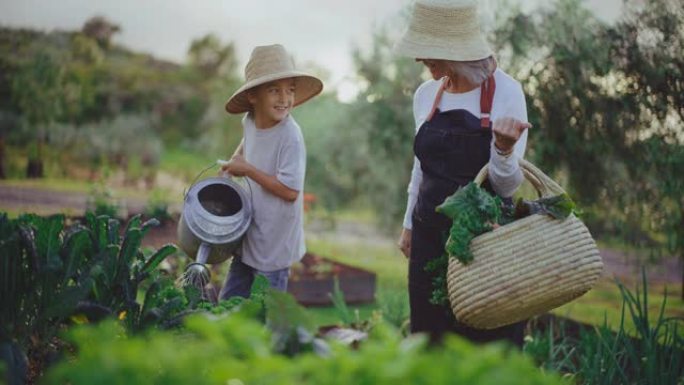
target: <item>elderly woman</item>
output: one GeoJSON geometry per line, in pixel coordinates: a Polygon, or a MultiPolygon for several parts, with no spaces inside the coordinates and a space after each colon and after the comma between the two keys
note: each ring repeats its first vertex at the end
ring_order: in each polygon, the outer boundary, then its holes
{"type": "Polygon", "coordinates": [[[518,324],[487,331],[472,329],[456,322],[450,310],[430,303],[433,275],[425,270],[427,263],[443,254],[448,231],[451,223],[448,218],[436,212],[435,208],[460,187],[472,181],[482,167],[489,163],[489,188],[502,197],[511,197],[524,179],[517,160],[524,156],[528,129],[526,105],[521,85],[499,68],[491,50],[480,32],[476,6],[472,1],[418,0],[415,4],[408,29],[395,48],[400,55],[414,58],[428,67],[433,79],[425,82],[416,90],[413,101],[413,109],[416,128],[414,143],[415,159],[408,191],[408,202],[399,247],[409,259],[409,276],[410,320],[412,332],[429,332],[433,340],[439,340],[444,332],[453,331],[475,341],[482,342],[505,338],[521,346],[523,333],[522,325],[518,324]]]}

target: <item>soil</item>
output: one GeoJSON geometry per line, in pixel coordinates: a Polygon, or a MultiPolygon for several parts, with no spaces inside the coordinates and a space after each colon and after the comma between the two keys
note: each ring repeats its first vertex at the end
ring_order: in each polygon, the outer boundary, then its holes
{"type": "Polygon", "coordinates": [[[344,294],[345,303],[352,304],[369,303],[375,301],[376,281],[375,273],[331,260],[311,253],[306,253],[300,262],[294,264],[291,269],[288,287],[288,292],[294,296],[300,304],[307,306],[328,306],[334,304],[329,293],[334,292],[336,279],[340,289],[344,294]]]}

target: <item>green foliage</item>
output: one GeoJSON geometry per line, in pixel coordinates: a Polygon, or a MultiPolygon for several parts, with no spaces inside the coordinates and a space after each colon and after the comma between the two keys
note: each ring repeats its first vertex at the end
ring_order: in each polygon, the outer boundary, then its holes
{"type": "Polygon", "coordinates": [[[464,264],[471,262],[473,257],[469,249],[470,241],[476,236],[492,230],[492,224],[501,222],[501,199],[491,195],[471,181],[468,185],[459,189],[435,209],[453,220],[449,238],[446,244],[446,250],[449,255],[455,257],[464,264]]]}
{"type": "Polygon", "coordinates": [[[223,46],[218,37],[212,34],[210,34],[198,39],[193,40],[188,51],[189,62],[192,66],[197,68],[204,77],[209,78],[217,76],[230,76],[237,71],[237,63],[234,44],[232,43],[223,46]]]}
{"type": "Polygon", "coordinates": [[[572,373],[573,365],[572,361],[575,350],[569,339],[565,334],[563,320],[556,326],[555,322],[550,322],[546,331],[542,332],[535,331],[534,336],[526,336],[523,351],[534,359],[543,369],[561,373],[572,373]]]}
{"type": "Polygon", "coordinates": [[[111,44],[111,38],[114,33],[120,32],[121,28],[117,25],[114,24],[103,17],[99,16],[95,16],[86,21],[82,29],[83,35],[84,35],[94,40],[104,49],[108,49],[111,44]]]}
{"type": "Polygon", "coordinates": [[[337,276],[334,276],[334,281],[333,292],[328,294],[332,301],[334,307],[339,317],[341,322],[345,325],[349,325],[353,324],[355,320],[350,310],[347,305],[342,291],[339,286],[339,280],[337,276]]]}
{"type": "Polygon", "coordinates": [[[59,97],[58,93],[62,80],[63,73],[57,56],[51,51],[38,51],[22,68],[13,79],[12,94],[23,115],[32,126],[48,124],[55,120],[60,111],[59,97]]]}
{"type": "Polygon", "coordinates": [[[354,115],[351,106],[339,103],[332,94],[323,94],[313,99],[303,106],[294,110],[293,115],[301,127],[306,141],[307,151],[306,191],[315,194],[317,199],[316,204],[330,211],[352,205],[359,196],[363,187],[363,178],[367,169],[366,155],[368,150],[364,142],[359,139],[362,134],[350,121],[354,115]]]}
{"type": "Polygon", "coordinates": [[[92,186],[90,194],[88,198],[88,211],[93,213],[95,216],[99,216],[103,215],[109,217],[116,218],[119,213],[119,206],[114,198],[112,191],[108,187],[103,184],[96,184],[92,186]]]}
{"type": "Polygon", "coordinates": [[[164,223],[172,219],[171,215],[169,212],[169,204],[168,193],[164,191],[160,190],[153,190],[149,195],[145,208],[145,215],[149,218],[154,218],[158,220],[162,223],[164,223]]]}
{"type": "Polygon", "coordinates": [[[73,311],[78,301],[85,299],[93,284],[87,271],[82,271],[83,260],[88,251],[87,232],[83,229],[75,228],[68,232],[64,232],[64,216],[55,216],[44,218],[32,215],[25,215],[15,220],[10,220],[3,213],[0,217],[0,280],[2,287],[0,294],[0,339],[4,341],[14,338],[22,346],[27,346],[30,336],[35,336],[40,340],[53,335],[59,326],[73,311]]]}
{"type": "Polygon", "coordinates": [[[436,274],[433,280],[434,291],[430,302],[437,304],[448,304],[446,275],[449,258],[453,257],[463,264],[472,262],[473,256],[470,250],[470,242],[479,235],[492,230],[494,224],[506,224],[518,219],[534,214],[548,215],[556,219],[564,219],[575,210],[575,204],[567,194],[541,198],[534,201],[524,201],[520,198],[514,207],[504,206],[502,200],[497,196],[493,196],[472,181],[467,185],[460,188],[437,207],[436,211],[452,219],[452,225],[445,246],[445,254],[429,262],[425,269],[436,274]]]}
{"type": "Polygon", "coordinates": [[[127,339],[122,330],[110,322],[91,327],[75,328],[68,337],[77,347],[74,359],[64,361],[49,371],[45,379],[46,384],[69,383],[75,385],[96,382],[103,385],[114,384],[209,384],[243,383],[248,384],[371,384],[375,385],[403,383],[444,384],[460,383],[509,385],[514,384],[559,384],[563,383],[556,375],[540,373],[522,354],[508,351],[498,345],[476,347],[456,337],[449,337],[442,348],[427,349],[425,338],[415,337],[405,340],[384,325],[378,325],[357,351],[343,346],[334,346],[326,358],[310,353],[300,354],[291,358],[271,352],[271,335],[263,326],[237,314],[216,318],[194,316],[187,319],[185,330],[179,334],[153,332],[127,339]],[[178,350],[179,341],[184,348],[178,350]]]}
{"type": "Polygon", "coordinates": [[[548,215],[555,219],[563,219],[572,214],[579,215],[579,210],[577,210],[574,201],[565,193],[554,196],[546,197],[531,201],[518,198],[514,205],[504,205],[502,209],[502,215],[499,224],[504,225],[512,222],[518,219],[534,214],[548,215]]]}
{"type": "Polygon", "coordinates": [[[494,197],[472,182],[460,188],[437,207],[436,211],[443,214],[453,220],[445,247],[445,251],[443,255],[430,261],[426,267],[426,271],[434,273],[431,303],[441,305],[448,304],[448,294],[446,278],[446,274],[450,257],[454,257],[465,264],[471,262],[473,257],[468,246],[473,238],[492,229],[492,224],[499,223],[501,216],[501,201],[498,197],[494,197]]]}
{"type": "Polygon", "coordinates": [[[359,78],[367,87],[358,96],[350,116],[353,122],[345,123],[345,127],[357,130],[357,144],[368,148],[363,164],[367,171],[363,174],[362,185],[365,191],[372,191],[368,198],[383,226],[394,230],[394,225],[401,220],[406,202],[406,188],[408,184],[413,158],[412,144],[415,133],[415,127],[412,110],[412,95],[422,82],[421,74],[424,68],[412,59],[397,57],[393,49],[395,39],[389,28],[380,28],[374,33],[372,48],[366,53],[356,49],[353,55],[359,78]]]}
{"type": "Polygon", "coordinates": [[[597,19],[576,0],[559,0],[551,6],[528,15],[516,12],[502,22],[495,31],[497,50],[505,54],[511,71],[523,85],[528,103],[530,122],[542,129],[530,136],[529,152],[534,162],[567,177],[571,194],[586,208],[585,220],[595,236],[617,237],[638,246],[661,247],[684,256],[684,247],[682,231],[681,168],[684,150],[681,128],[684,121],[684,59],[680,53],[684,46],[684,3],[670,0],[626,1],[622,16],[613,24],[606,24],[597,19]]]}
{"type": "MultiPolygon", "coordinates": [[[[222,105],[227,95],[237,87],[237,63],[234,43],[223,44],[211,35],[195,40],[189,52],[189,64],[181,66],[110,44],[111,35],[121,29],[106,20],[97,17],[88,21],[82,31],[56,31],[48,33],[0,27],[0,86],[0,113],[20,117],[24,123],[26,134],[8,137],[9,144],[25,149],[34,148],[32,158],[40,159],[42,144],[59,145],[63,152],[59,164],[64,170],[72,163],[85,164],[95,168],[101,166],[104,160],[129,172],[128,166],[137,162],[146,168],[156,164],[164,144],[182,145],[207,151],[206,143],[215,157],[233,151],[224,147],[239,138],[239,130],[235,130],[235,135],[225,131],[226,120],[222,105]],[[65,137],[58,131],[67,131],[73,134],[65,137]],[[134,140],[129,140],[130,133],[134,133],[134,140]]],[[[239,126],[239,120],[228,118],[231,127],[239,126]]]]}
{"type": "Polygon", "coordinates": [[[409,310],[408,295],[406,291],[402,291],[386,290],[378,295],[379,309],[383,318],[387,322],[398,329],[402,330],[406,328],[409,317],[409,310]]]}
{"type": "Polygon", "coordinates": [[[592,329],[581,330],[579,338],[575,338],[561,334],[559,338],[551,331],[546,335],[536,337],[526,344],[525,351],[533,355],[542,366],[563,372],[571,373],[583,384],[648,384],[679,385],[684,377],[684,338],[682,334],[682,319],[666,318],[663,313],[667,300],[666,296],[661,304],[659,315],[653,319],[648,314],[648,294],[647,283],[644,272],[642,292],[638,286],[634,293],[618,283],[623,297],[622,317],[617,331],[613,331],[606,322],[592,329]],[[636,327],[636,336],[626,332],[625,323],[629,316],[636,327]]]}
{"type": "Polygon", "coordinates": [[[412,115],[412,95],[421,82],[422,67],[411,59],[399,58],[393,52],[394,32],[387,28],[378,28],[373,35],[371,48],[367,50],[355,49],[352,54],[361,91],[351,103],[340,103],[333,94],[323,94],[300,108],[296,109],[293,114],[300,124],[307,142],[307,191],[315,193],[323,208],[329,210],[355,206],[370,207],[388,232],[393,230],[396,223],[402,215],[406,200],[406,191],[413,159],[411,147],[415,130],[412,115]]]}
{"type": "Polygon", "coordinates": [[[559,195],[541,198],[533,202],[536,210],[532,211],[536,213],[548,215],[555,219],[564,219],[573,213],[576,213],[576,206],[573,200],[565,193],[559,195]]]}
{"type": "Polygon", "coordinates": [[[41,217],[34,215],[24,215],[15,220],[10,220],[3,214],[0,218],[0,244],[2,257],[0,275],[2,279],[0,336],[4,340],[10,338],[16,339],[22,346],[26,346],[30,337],[37,341],[47,342],[68,318],[75,314],[91,315],[94,320],[110,314],[118,314],[125,312],[128,325],[131,330],[138,330],[151,325],[150,319],[158,313],[169,316],[176,310],[175,303],[168,305],[161,299],[169,299],[163,281],[152,283],[145,292],[145,301],[142,307],[136,302],[139,285],[150,277],[157,278],[155,269],[165,258],[176,250],[175,246],[167,245],[145,256],[140,249],[140,243],[143,236],[156,221],[141,223],[139,217],[132,218],[121,236],[119,232],[119,222],[106,216],[87,215],[85,226],[77,224],[65,229],[63,216],[41,217]]]}

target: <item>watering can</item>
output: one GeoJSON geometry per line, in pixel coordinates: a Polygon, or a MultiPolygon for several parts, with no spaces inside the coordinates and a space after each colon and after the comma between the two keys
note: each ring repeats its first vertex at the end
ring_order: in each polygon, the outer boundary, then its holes
{"type": "Polygon", "coordinates": [[[193,184],[185,196],[184,205],[177,229],[177,234],[179,245],[183,251],[201,265],[208,263],[213,264],[220,263],[230,258],[240,245],[243,237],[251,221],[252,215],[251,201],[240,184],[227,177],[214,177],[205,179],[193,184]]]}

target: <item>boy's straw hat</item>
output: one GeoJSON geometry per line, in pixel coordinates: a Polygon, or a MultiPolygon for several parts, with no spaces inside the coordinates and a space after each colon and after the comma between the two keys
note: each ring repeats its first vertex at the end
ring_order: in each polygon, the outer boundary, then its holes
{"type": "Polygon", "coordinates": [[[226,103],[225,108],[228,113],[235,114],[243,113],[251,110],[251,105],[248,100],[246,91],[257,86],[273,81],[288,78],[296,78],[296,86],[294,106],[301,104],[320,93],[324,87],[322,81],[315,77],[295,69],[294,62],[283,46],[279,44],[265,46],[257,46],[252,52],[250,59],[245,68],[245,75],[246,81],[229,99],[226,103]]]}
{"type": "Polygon", "coordinates": [[[402,38],[395,47],[395,51],[402,56],[424,59],[439,59],[455,61],[474,61],[484,59],[493,54],[481,32],[477,12],[477,4],[471,0],[417,0],[414,6],[408,28],[402,38]]]}

